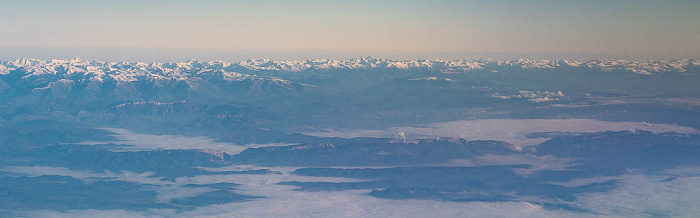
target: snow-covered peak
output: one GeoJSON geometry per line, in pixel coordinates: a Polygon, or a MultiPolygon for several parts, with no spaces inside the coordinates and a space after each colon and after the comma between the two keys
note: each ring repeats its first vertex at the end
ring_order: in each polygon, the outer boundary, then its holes
{"type": "Polygon", "coordinates": [[[371,57],[365,57],[343,60],[311,59],[310,60],[276,61],[265,59],[257,59],[240,62],[237,67],[241,67],[253,71],[271,71],[296,72],[308,70],[358,69],[389,69],[412,70],[434,70],[447,73],[455,73],[480,70],[500,71],[507,68],[536,69],[579,68],[585,68],[601,70],[606,72],[619,71],[640,74],[648,74],[670,72],[687,72],[689,68],[699,66],[700,62],[696,60],[656,61],[646,61],[642,62],[623,60],[608,60],[602,61],[598,60],[585,62],[568,60],[532,60],[528,59],[508,60],[483,59],[475,60],[394,60],[371,57]]]}
{"type": "MultiPolygon", "coordinates": [[[[212,61],[204,62],[196,60],[190,60],[185,62],[169,63],[120,62],[85,61],[79,58],[75,58],[70,60],[60,60],[56,59],[50,60],[27,59],[23,58],[12,61],[0,61],[0,74],[8,74],[15,70],[19,70],[24,74],[22,78],[44,78],[48,76],[52,78],[51,80],[80,78],[92,81],[102,81],[108,78],[114,79],[118,82],[131,82],[141,80],[153,80],[157,81],[174,80],[189,80],[195,78],[199,78],[218,79],[230,81],[241,81],[247,79],[259,79],[257,76],[239,73],[234,71],[232,64],[221,61],[212,61]]],[[[267,79],[272,81],[272,78],[267,79]]]]}
{"type": "Polygon", "coordinates": [[[214,70],[221,70],[227,73],[226,77],[232,80],[232,76],[239,77],[244,75],[237,72],[254,71],[283,72],[299,72],[311,70],[429,70],[445,73],[458,73],[479,70],[498,72],[506,70],[519,69],[592,69],[610,72],[629,72],[639,74],[650,74],[670,72],[686,72],[697,69],[700,65],[700,61],[692,59],[669,61],[645,61],[641,62],[625,60],[596,60],[584,62],[565,60],[554,61],[550,60],[531,60],[527,59],[509,60],[482,59],[474,60],[395,60],[372,57],[365,57],[343,60],[317,59],[282,61],[277,61],[266,59],[254,59],[233,63],[229,63],[221,61],[209,61],[205,62],[192,59],[184,62],[158,63],[85,61],[79,58],[68,60],[43,60],[22,58],[12,61],[0,61],[0,74],[7,74],[14,69],[22,68],[28,73],[26,77],[48,74],[55,75],[72,74],[76,73],[94,75],[100,77],[108,76],[121,81],[132,81],[139,77],[143,77],[159,79],[184,79],[195,75],[214,70]]]}

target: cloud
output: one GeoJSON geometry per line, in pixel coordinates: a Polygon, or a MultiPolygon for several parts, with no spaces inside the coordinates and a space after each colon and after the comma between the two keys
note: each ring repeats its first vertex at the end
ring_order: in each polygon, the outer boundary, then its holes
{"type": "Polygon", "coordinates": [[[137,218],[156,217],[160,217],[155,215],[145,215],[141,213],[132,212],[124,210],[91,210],[71,210],[63,212],[47,210],[30,211],[23,213],[27,216],[32,217],[57,218],[67,217],[76,218],[91,218],[95,217],[112,218],[137,218]]]}
{"type": "MultiPolygon", "coordinates": [[[[534,204],[523,202],[447,202],[428,200],[391,200],[372,197],[366,194],[371,190],[360,190],[325,192],[308,192],[294,191],[298,187],[277,184],[284,181],[323,182],[350,182],[363,180],[347,178],[299,176],[289,173],[297,168],[290,167],[270,168],[283,173],[279,174],[249,175],[245,174],[227,175],[207,175],[176,178],[172,185],[161,187],[162,194],[157,197],[159,201],[166,201],[171,199],[195,196],[205,191],[204,189],[189,189],[175,190],[185,184],[211,184],[225,182],[241,184],[237,193],[266,197],[249,201],[205,206],[179,213],[172,210],[151,210],[143,212],[136,212],[121,210],[85,210],[51,211],[45,210],[24,212],[23,214],[33,217],[161,217],[166,216],[189,217],[426,217],[430,216],[445,217],[553,217],[574,217],[587,215],[564,211],[551,211],[534,204]]],[[[29,174],[36,176],[43,174],[72,176],[79,178],[107,177],[106,175],[67,170],[63,168],[39,167],[14,167],[7,171],[29,174]]],[[[252,169],[258,167],[250,166],[233,166],[216,169],[209,168],[213,171],[224,171],[232,169],[252,169]]]]}
{"type": "MultiPolygon", "coordinates": [[[[224,182],[241,184],[235,192],[248,195],[260,196],[264,198],[241,202],[202,206],[189,211],[180,212],[166,209],[156,209],[140,212],[120,210],[110,210],[26,211],[21,214],[33,217],[162,217],[166,216],[189,217],[427,217],[431,216],[442,217],[561,217],[630,216],[634,217],[651,216],[691,216],[700,213],[700,189],[696,188],[700,181],[700,176],[675,176],[695,172],[697,167],[684,167],[668,171],[666,175],[629,175],[576,179],[558,184],[569,187],[575,187],[614,179],[621,181],[620,187],[605,193],[581,193],[572,205],[581,208],[589,209],[595,213],[582,213],[560,210],[548,210],[539,205],[526,202],[446,202],[431,200],[396,200],[376,198],[366,194],[372,190],[359,190],[308,192],[294,191],[297,187],[277,184],[284,181],[319,182],[343,182],[364,181],[350,178],[298,176],[290,173],[298,168],[292,167],[275,167],[266,169],[281,172],[280,174],[263,174],[205,175],[177,178],[173,181],[163,181],[145,174],[113,173],[90,173],[55,167],[3,167],[0,171],[30,176],[51,175],[69,176],[88,181],[97,179],[130,181],[158,185],[159,191],[158,201],[167,201],[178,198],[192,197],[208,191],[210,188],[182,188],[187,184],[212,184],[224,182]]],[[[547,156],[535,157],[524,155],[500,155],[475,158],[471,164],[490,165],[524,163],[546,165],[551,162],[554,167],[566,167],[569,162],[547,156]]],[[[219,168],[205,168],[211,171],[247,170],[264,169],[259,167],[247,165],[238,165],[219,168]]]]}
{"type": "Polygon", "coordinates": [[[675,169],[671,169],[664,171],[664,174],[673,175],[689,175],[700,176],[700,166],[682,166],[675,169]]]}
{"type": "Polygon", "coordinates": [[[605,131],[617,131],[642,130],[656,133],[673,132],[688,134],[696,134],[700,133],[696,128],[665,124],[654,124],[643,122],[613,122],[588,119],[482,119],[480,120],[463,120],[430,124],[420,127],[398,127],[381,130],[333,130],[322,132],[308,132],[304,134],[326,137],[342,137],[346,138],[361,137],[392,137],[398,132],[403,132],[407,138],[455,137],[470,140],[496,140],[508,142],[520,146],[527,146],[536,145],[545,141],[550,138],[533,138],[528,136],[534,133],[551,132],[589,133],[605,131]]]}
{"type": "Polygon", "coordinates": [[[564,182],[548,182],[549,184],[553,184],[560,185],[566,187],[576,187],[588,185],[595,183],[601,183],[609,181],[614,180],[620,179],[620,176],[597,176],[599,177],[581,178],[577,178],[564,182]]]}
{"type": "Polygon", "coordinates": [[[525,202],[447,202],[428,200],[393,200],[376,198],[366,195],[370,190],[337,191],[331,192],[308,192],[294,191],[297,187],[276,184],[282,181],[331,181],[338,182],[350,180],[346,178],[331,178],[298,176],[286,173],[278,175],[225,175],[186,177],[177,179],[177,183],[213,183],[226,181],[241,184],[239,193],[248,194],[254,194],[265,198],[242,202],[203,206],[191,211],[176,213],[168,210],[162,211],[153,211],[138,213],[134,212],[118,211],[77,210],[64,212],[50,211],[40,211],[29,213],[33,216],[66,217],[138,217],[151,216],[204,217],[427,217],[431,216],[442,217],[575,217],[583,217],[587,215],[564,211],[553,211],[547,210],[538,205],[525,202]]]}
{"type": "MultiPolygon", "coordinates": [[[[559,184],[569,187],[575,187],[614,179],[622,182],[618,188],[605,193],[581,193],[573,205],[582,208],[589,209],[595,213],[582,213],[560,210],[549,210],[538,205],[526,202],[447,202],[428,200],[396,200],[376,198],[366,195],[371,190],[308,192],[294,191],[298,187],[277,184],[284,181],[321,182],[347,182],[360,180],[347,178],[298,176],[290,173],[295,167],[270,168],[282,174],[248,175],[244,174],[230,175],[207,175],[177,178],[173,183],[178,185],[161,187],[163,192],[172,192],[158,197],[162,201],[178,198],[195,196],[207,190],[197,188],[177,190],[173,188],[186,184],[208,184],[227,182],[240,184],[238,193],[266,197],[264,198],[241,202],[203,206],[190,211],[178,212],[171,210],[151,210],[143,212],[133,212],[121,210],[108,210],[30,211],[23,214],[34,217],[161,217],[166,216],[189,217],[427,217],[431,216],[440,217],[561,217],[630,216],[634,217],[651,216],[691,216],[700,213],[700,189],[696,189],[700,181],[700,177],[696,176],[679,177],[664,175],[629,175],[576,179],[559,184]]],[[[2,171],[15,173],[22,172],[36,176],[41,174],[70,175],[79,178],[91,179],[110,176],[46,167],[9,167],[2,171]]],[[[474,161],[480,164],[504,164],[526,162],[532,163],[532,157],[508,156],[479,157],[474,161]]],[[[254,169],[259,168],[254,166],[232,166],[220,168],[208,168],[213,171],[225,171],[233,169],[254,169]]],[[[547,157],[541,157],[533,162],[554,162],[560,161],[547,157]]],[[[694,172],[694,168],[690,167],[668,172],[681,175],[689,169],[694,172]]]]}
{"type": "Polygon", "coordinates": [[[211,188],[201,187],[195,187],[193,188],[178,186],[176,187],[171,187],[158,190],[158,194],[156,198],[157,202],[167,203],[174,199],[180,199],[198,196],[208,192],[215,190],[211,188]]]}
{"type": "Polygon", "coordinates": [[[317,192],[313,193],[304,193],[292,199],[280,199],[269,200],[265,199],[238,203],[216,205],[201,207],[193,211],[181,213],[165,210],[146,212],[141,213],[122,210],[73,210],[64,212],[52,211],[34,211],[26,214],[32,217],[162,217],[166,216],[187,217],[539,217],[594,217],[589,214],[579,214],[560,210],[554,211],[547,210],[538,205],[525,202],[505,202],[493,203],[475,202],[465,203],[418,200],[385,200],[357,194],[350,194],[339,192],[317,192]]]}
{"type": "Polygon", "coordinates": [[[538,103],[550,101],[554,101],[559,100],[566,96],[560,91],[535,91],[519,90],[518,94],[510,95],[499,95],[497,92],[490,97],[506,100],[507,99],[526,99],[530,101],[538,103]]]}
{"type": "Polygon", "coordinates": [[[211,138],[205,137],[188,137],[173,135],[153,135],[136,133],[126,129],[112,128],[103,128],[114,133],[117,141],[96,142],[92,141],[79,143],[85,145],[109,144],[122,145],[127,146],[116,146],[110,149],[117,152],[122,151],[138,151],[161,150],[179,150],[202,149],[211,149],[225,152],[229,154],[237,154],[248,148],[264,147],[271,146],[285,146],[290,144],[275,143],[269,144],[259,144],[239,145],[230,143],[218,142],[211,138]]]}
{"type": "Polygon", "coordinates": [[[164,185],[169,183],[158,177],[153,177],[153,173],[149,172],[141,173],[135,173],[126,171],[116,172],[95,173],[71,170],[67,168],[59,167],[37,166],[9,166],[11,167],[0,168],[0,172],[4,172],[32,177],[36,177],[45,175],[60,176],[65,176],[89,182],[101,180],[102,181],[121,181],[146,184],[164,185]]]}
{"type": "Polygon", "coordinates": [[[542,108],[561,107],[566,108],[585,107],[589,107],[611,105],[645,105],[647,106],[652,105],[667,106],[684,110],[692,110],[700,105],[700,98],[684,97],[639,97],[631,98],[609,97],[593,96],[589,93],[586,93],[586,102],[576,102],[557,104],[553,104],[540,106],[537,108],[542,108]]]}
{"type": "Polygon", "coordinates": [[[668,181],[668,176],[623,175],[615,178],[622,181],[622,185],[618,188],[606,193],[592,193],[582,194],[576,201],[577,206],[593,210],[600,214],[610,216],[643,217],[647,217],[651,216],[658,217],[693,217],[700,214],[700,187],[699,189],[700,180],[700,176],[682,177],[674,177],[668,181]]]}
{"type": "Polygon", "coordinates": [[[517,168],[513,169],[513,172],[524,177],[526,177],[543,170],[564,170],[571,166],[575,166],[574,159],[566,158],[558,158],[548,155],[542,156],[538,156],[526,154],[521,155],[488,155],[480,156],[469,159],[456,159],[450,160],[444,165],[449,166],[464,166],[468,167],[479,166],[501,166],[527,164],[531,167],[527,168],[517,168]]]}
{"type": "Polygon", "coordinates": [[[495,203],[473,202],[466,203],[454,202],[445,202],[425,200],[393,200],[381,199],[368,196],[359,191],[340,191],[336,192],[281,192],[284,194],[271,198],[246,202],[240,204],[214,205],[200,208],[196,210],[179,214],[179,216],[190,217],[224,216],[229,217],[517,217],[575,217],[584,215],[561,211],[548,211],[540,206],[525,202],[499,202],[495,203]]]}
{"type": "Polygon", "coordinates": [[[95,173],[72,170],[66,168],[60,167],[34,166],[11,166],[11,167],[0,168],[0,172],[4,172],[23,176],[36,177],[48,175],[55,176],[65,176],[84,181],[89,183],[99,181],[120,181],[143,184],[154,185],[158,186],[158,194],[156,198],[158,202],[168,202],[174,199],[193,197],[214,190],[209,188],[197,187],[193,188],[185,187],[181,184],[165,180],[159,177],[154,177],[152,172],[140,173],[135,173],[126,171],[116,172],[95,173]]]}

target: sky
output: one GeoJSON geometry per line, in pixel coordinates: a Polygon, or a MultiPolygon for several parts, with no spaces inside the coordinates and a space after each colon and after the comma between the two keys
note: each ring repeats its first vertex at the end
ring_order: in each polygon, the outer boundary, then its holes
{"type": "Polygon", "coordinates": [[[59,58],[80,55],[98,59],[176,59],[192,57],[223,59],[271,58],[284,59],[330,57],[376,56],[394,58],[461,58],[469,56],[556,58],[574,57],[583,58],[659,58],[663,59],[698,58],[700,54],[700,1],[665,0],[661,1],[631,0],[546,1],[542,0],[482,1],[455,0],[417,1],[412,0],[356,1],[323,0],[273,1],[260,0],[252,1],[55,1],[28,0],[24,1],[3,1],[0,14],[0,58],[5,59],[18,57],[59,58]]]}

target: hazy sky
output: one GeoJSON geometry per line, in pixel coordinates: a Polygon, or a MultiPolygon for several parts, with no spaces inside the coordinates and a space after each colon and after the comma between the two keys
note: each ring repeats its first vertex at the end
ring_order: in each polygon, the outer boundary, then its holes
{"type": "Polygon", "coordinates": [[[8,58],[13,55],[55,56],[81,54],[105,55],[104,51],[121,57],[146,53],[157,56],[167,54],[177,58],[187,56],[189,51],[200,54],[252,54],[263,57],[267,54],[273,58],[287,53],[289,58],[334,55],[441,56],[472,54],[496,54],[557,56],[614,57],[644,56],[657,57],[700,57],[700,0],[681,1],[671,0],[647,1],[604,0],[548,1],[524,0],[502,1],[469,1],[465,0],[435,1],[392,0],[320,1],[305,0],[295,1],[29,1],[3,1],[0,5],[0,57],[8,58]]]}

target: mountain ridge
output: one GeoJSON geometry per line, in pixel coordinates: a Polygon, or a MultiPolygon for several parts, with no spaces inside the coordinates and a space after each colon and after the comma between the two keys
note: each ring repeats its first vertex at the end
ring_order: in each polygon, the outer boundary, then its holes
{"type": "Polygon", "coordinates": [[[369,57],[342,60],[324,59],[315,59],[280,61],[265,59],[251,59],[239,62],[209,61],[200,61],[192,59],[184,62],[167,62],[163,63],[87,61],[79,58],[68,60],[61,60],[57,59],[47,60],[22,58],[12,61],[0,61],[0,74],[7,74],[11,71],[21,68],[36,74],[50,73],[55,74],[60,70],[67,72],[79,72],[92,73],[98,75],[122,75],[125,80],[141,75],[167,75],[174,78],[191,75],[192,71],[205,69],[215,71],[220,71],[230,74],[225,76],[233,79],[248,76],[240,73],[245,71],[256,72],[260,71],[283,72],[300,72],[310,70],[330,70],[345,69],[352,70],[385,69],[408,70],[434,70],[443,73],[456,73],[480,70],[496,72],[508,68],[531,69],[580,68],[594,69],[609,72],[618,71],[639,74],[647,74],[673,72],[683,73],[696,70],[700,67],[700,60],[694,59],[685,59],[669,61],[665,60],[636,61],[622,60],[599,60],[583,61],[561,60],[526,59],[510,60],[482,59],[468,60],[464,59],[448,60],[437,59],[433,60],[416,59],[412,60],[397,60],[369,57]]]}

